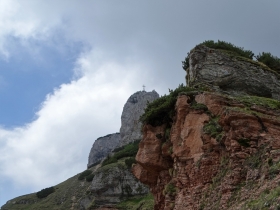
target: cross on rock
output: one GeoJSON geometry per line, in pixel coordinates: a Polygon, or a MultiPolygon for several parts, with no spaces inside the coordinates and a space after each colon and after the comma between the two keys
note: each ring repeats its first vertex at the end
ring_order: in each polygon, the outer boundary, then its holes
{"type": "Polygon", "coordinates": [[[147,86],[143,85],[143,91],[145,91],[145,87],[147,86]]]}

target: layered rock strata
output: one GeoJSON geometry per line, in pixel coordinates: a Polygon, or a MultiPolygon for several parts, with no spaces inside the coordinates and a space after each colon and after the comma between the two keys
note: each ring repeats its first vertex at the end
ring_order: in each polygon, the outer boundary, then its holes
{"type": "Polygon", "coordinates": [[[125,103],[121,117],[121,126],[120,130],[121,138],[120,146],[123,146],[127,144],[136,140],[140,140],[142,137],[141,128],[142,124],[139,120],[140,116],[143,114],[148,102],[151,102],[158,98],[159,98],[159,96],[157,92],[153,90],[153,91],[149,92],[143,91],[139,91],[130,96],[126,103],[125,103]]]}
{"type": "Polygon", "coordinates": [[[280,100],[280,80],[279,82],[280,75],[275,72],[262,63],[239,56],[231,52],[223,50],[209,48],[203,45],[198,45],[189,53],[189,68],[186,70],[187,74],[186,78],[188,86],[206,86],[217,91],[229,93],[233,95],[253,95],[272,98],[280,100]]]}
{"type": "Polygon", "coordinates": [[[176,105],[176,112],[170,132],[170,137],[166,136],[167,125],[154,127],[150,125],[144,125],[143,136],[136,158],[138,163],[133,167],[133,173],[140,181],[148,185],[155,198],[155,210],[167,210],[172,209],[176,210],[215,209],[263,209],[276,209],[280,201],[280,174],[280,138],[280,114],[279,109],[273,109],[276,103],[279,107],[279,102],[257,97],[252,97],[256,103],[244,101],[214,93],[204,92],[194,96],[182,95],[178,97],[176,105]]]}

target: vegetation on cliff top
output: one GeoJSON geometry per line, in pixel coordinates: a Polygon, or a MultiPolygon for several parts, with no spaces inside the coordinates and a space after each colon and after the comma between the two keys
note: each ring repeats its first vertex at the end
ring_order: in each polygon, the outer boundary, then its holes
{"type": "Polygon", "coordinates": [[[198,45],[204,45],[210,48],[217,49],[227,50],[235,53],[240,56],[245,57],[251,59],[253,58],[254,54],[251,50],[244,50],[244,48],[242,47],[238,47],[234,45],[231,43],[223,41],[218,40],[218,42],[214,42],[213,40],[208,40],[198,45]]]}
{"type": "Polygon", "coordinates": [[[178,95],[183,92],[190,92],[196,90],[185,86],[184,87],[182,83],[179,87],[174,90],[169,90],[169,95],[165,95],[155,100],[151,103],[148,103],[148,104],[143,115],[140,117],[140,121],[144,124],[149,124],[153,126],[157,126],[165,124],[170,124],[175,113],[175,106],[177,98],[178,95]]]}
{"type": "MultiPolygon", "coordinates": [[[[280,71],[280,58],[277,57],[268,52],[263,52],[256,56],[253,55],[255,54],[250,50],[244,50],[244,48],[233,45],[232,43],[218,40],[218,42],[216,42],[212,40],[207,40],[196,46],[203,45],[204,45],[210,48],[216,49],[229,51],[237,56],[239,56],[252,60],[254,56],[255,58],[256,60],[264,64],[271,69],[279,73],[280,71]]],[[[182,63],[182,67],[185,71],[189,66],[189,52],[188,55],[182,63]]]]}

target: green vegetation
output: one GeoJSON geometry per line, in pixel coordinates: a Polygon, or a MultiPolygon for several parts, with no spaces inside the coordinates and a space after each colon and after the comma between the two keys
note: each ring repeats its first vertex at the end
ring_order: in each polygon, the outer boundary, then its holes
{"type": "Polygon", "coordinates": [[[213,179],[212,181],[213,181],[212,187],[215,187],[219,185],[227,173],[229,169],[228,170],[228,166],[230,159],[227,157],[222,157],[220,164],[220,170],[217,174],[213,179]]]}
{"type": "Polygon", "coordinates": [[[182,68],[186,71],[189,67],[189,52],[186,58],[185,56],[185,60],[183,61],[182,62],[182,68]]]}
{"type": "Polygon", "coordinates": [[[204,125],[203,130],[205,133],[210,135],[211,137],[216,138],[217,138],[220,133],[221,135],[222,129],[222,128],[219,124],[218,122],[219,118],[215,117],[217,118],[211,118],[209,122],[208,123],[204,125]]]}
{"type": "Polygon", "coordinates": [[[249,209],[256,210],[263,209],[261,210],[276,209],[280,209],[279,201],[278,199],[280,195],[280,187],[277,187],[271,190],[267,189],[262,192],[258,199],[248,201],[245,205],[243,209],[249,209]]]}
{"type": "Polygon", "coordinates": [[[247,158],[245,159],[244,164],[246,166],[247,166],[252,169],[259,169],[262,165],[262,161],[265,157],[265,147],[263,144],[258,151],[254,154],[253,154],[247,158]]]}
{"type": "MultiPolygon", "coordinates": [[[[126,157],[135,157],[138,151],[138,149],[139,141],[134,141],[136,142],[130,143],[126,145],[120,150],[113,155],[112,156],[108,156],[102,163],[102,167],[109,164],[118,162],[119,159],[126,157]]],[[[131,167],[132,163],[132,160],[128,160],[126,164],[131,167]],[[131,166],[130,164],[131,162],[131,166]]]]}
{"type": "Polygon", "coordinates": [[[250,147],[250,143],[249,142],[250,140],[245,138],[241,138],[236,141],[242,146],[246,147],[250,147]]]}
{"type": "Polygon", "coordinates": [[[280,72],[280,58],[277,57],[272,55],[271,53],[267,52],[264,52],[260,53],[260,54],[256,56],[256,58],[258,61],[263,63],[270,68],[278,72],[280,72]]]}
{"type": "Polygon", "coordinates": [[[238,96],[240,97],[235,97],[236,100],[241,102],[245,105],[249,107],[253,106],[251,105],[256,105],[261,106],[272,109],[280,109],[280,101],[268,98],[255,96],[238,96]]]}
{"type": "Polygon", "coordinates": [[[40,198],[44,198],[48,196],[50,194],[54,192],[55,192],[55,191],[54,187],[50,187],[48,188],[43,189],[35,194],[38,196],[36,197],[40,198]]]}
{"type": "Polygon", "coordinates": [[[174,90],[170,90],[170,91],[169,95],[165,95],[157,99],[151,103],[148,103],[146,110],[145,108],[145,113],[140,117],[140,121],[144,124],[149,124],[153,126],[159,126],[164,124],[169,125],[172,121],[172,117],[173,117],[175,113],[174,109],[178,94],[183,92],[187,94],[194,90],[193,88],[185,87],[182,83],[179,87],[174,90]]]}
{"type": "Polygon", "coordinates": [[[233,52],[237,55],[251,59],[253,58],[254,54],[252,51],[248,50],[244,50],[244,48],[240,47],[238,47],[228,42],[218,40],[218,42],[214,42],[213,40],[207,40],[200,44],[200,45],[204,45],[210,48],[217,49],[227,50],[233,52]]]}
{"type": "Polygon", "coordinates": [[[87,182],[91,182],[93,179],[95,175],[93,174],[89,174],[91,175],[86,176],[86,180],[87,182]]]}
{"type": "Polygon", "coordinates": [[[165,186],[163,193],[164,195],[168,194],[169,195],[175,196],[176,194],[177,189],[176,188],[174,185],[175,184],[169,183],[165,186]]]}
{"type": "MultiPolygon", "coordinates": [[[[239,60],[244,60],[244,61],[252,63],[254,65],[260,66],[263,69],[275,72],[280,73],[280,58],[277,57],[268,52],[263,52],[256,56],[254,56],[254,53],[250,50],[246,50],[245,51],[243,47],[238,47],[228,42],[218,40],[218,42],[216,42],[212,40],[207,40],[196,46],[203,45],[204,45],[210,48],[221,50],[222,50],[226,53],[231,57],[235,57],[239,60]],[[257,61],[253,60],[253,57],[255,57],[257,61]]],[[[189,52],[186,58],[182,62],[182,68],[186,71],[189,67],[189,52]]]]}
{"type": "Polygon", "coordinates": [[[126,158],[125,163],[128,169],[129,167],[129,170],[132,166],[132,165],[136,163],[136,161],[134,157],[131,157],[127,159],[126,158]]]}
{"type": "Polygon", "coordinates": [[[195,101],[194,100],[191,104],[191,108],[196,110],[200,110],[207,111],[208,109],[208,107],[204,104],[198,103],[195,101]]]}
{"type": "Polygon", "coordinates": [[[272,159],[269,159],[268,161],[268,165],[270,166],[268,171],[268,175],[270,179],[273,179],[278,173],[279,175],[280,169],[280,162],[273,163],[272,159]]]}
{"type": "Polygon", "coordinates": [[[153,210],[154,208],[154,200],[152,194],[147,194],[149,195],[141,196],[136,196],[127,200],[125,200],[119,203],[116,207],[121,210],[128,210],[126,209],[135,210],[141,209],[146,210],[153,210]]]}
{"type": "Polygon", "coordinates": [[[92,173],[92,171],[90,170],[86,170],[84,171],[79,175],[78,180],[84,180],[85,178],[86,177],[92,173]]]}

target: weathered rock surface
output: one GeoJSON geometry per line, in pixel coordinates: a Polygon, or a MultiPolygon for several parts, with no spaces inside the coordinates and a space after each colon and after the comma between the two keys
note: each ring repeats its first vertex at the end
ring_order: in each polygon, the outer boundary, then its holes
{"type": "Polygon", "coordinates": [[[113,133],[115,134],[110,134],[99,138],[94,142],[89,154],[88,162],[87,167],[89,168],[94,165],[100,162],[105,158],[107,157],[107,155],[111,153],[115,148],[119,147],[121,137],[120,133],[113,133]]]}
{"type": "Polygon", "coordinates": [[[279,82],[280,75],[273,71],[263,64],[243,57],[237,56],[232,53],[222,50],[212,49],[203,45],[199,45],[190,52],[189,59],[189,69],[187,69],[187,85],[194,86],[203,85],[219,91],[224,91],[234,95],[239,94],[246,94],[272,98],[280,100],[280,80],[279,82]]]}
{"type": "Polygon", "coordinates": [[[109,165],[104,167],[97,171],[89,189],[90,193],[95,197],[95,201],[96,206],[108,207],[112,206],[118,203],[126,197],[138,195],[143,195],[149,192],[148,188],[136,179],[129,169],[125,168],[125,166],[121,164],[117,164],[113,165],[109,165]]]}
{"type": "Polygon", "coordinates": [[[142,124],[139,121],[140,116],[144,113],[144,109],[146,108],[147,104],[147,102],[151,102],[158,98],[159,98],[159,96],[157,92],[153,90],[153,91],[149,92],[143,91],[139,91],[130,96],[125,105],[124,106],[121,118],[121,126],[120,130],[121,138],[120,146],[123,146],[127,144],[136,140],[140,140],[142,137],[141,128],[142,124]]]}
{"type": "MultiPolygon", "coordinates": [[[[165,138],[165,125],[155,127],[144,125],[143,136],[136,158],[138,163],[133,167],[133,173],[140,181],[148,185],[155,198],[155,210],[165,210],[226,209],[271,209],[279,208],[280,198],[280,173],[280,112],[264,106],[259,106],[260,102],[248,104],[244,104],[235,99],[214,93],[204,92],[192,97],[182,95],[178,97],[176,105],[176,112],[170,133],[170,140],[165,138]],[[204,104],[209,110],[194,108],[195,103],[204,104]]],[[[263,100],[256,97],[255,100],[263,100]]]]}

